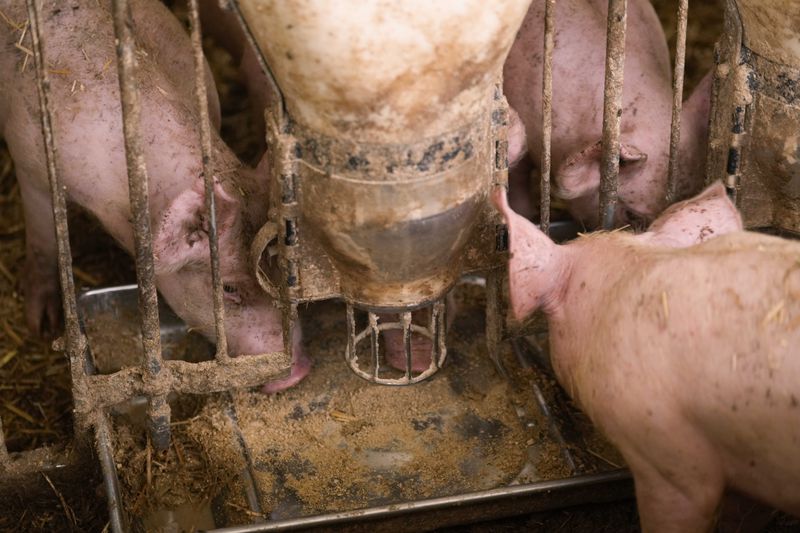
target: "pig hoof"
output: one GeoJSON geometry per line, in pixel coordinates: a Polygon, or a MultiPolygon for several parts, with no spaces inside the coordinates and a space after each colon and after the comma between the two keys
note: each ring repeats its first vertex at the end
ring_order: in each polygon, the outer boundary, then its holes
{"type": "Polygon", "coordinates": [[[33,334],[43,338],[52,338],[56,336],[61,328],[61,301],[58,280],[52,281],[33,280],[29,274],[24,281],[25,303],[25,313],[28,330],[33,334]]]}
{"type": "Polygon", "coordinates": [[[311,368],[311,360],[302,349],[297,350],[295,356],[289,376],[283,379],[268,382],[262,388],[262,392],[268,394],[273,394],[295,386],[307,376],[311,368]]]}

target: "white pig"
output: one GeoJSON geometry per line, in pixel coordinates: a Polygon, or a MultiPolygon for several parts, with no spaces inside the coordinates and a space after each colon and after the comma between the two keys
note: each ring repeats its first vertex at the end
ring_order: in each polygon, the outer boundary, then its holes
{"type": "MultiPolygon", "coordinates": [[[[193,91],[194,69],[189,37],[175,17],[157,0],[132,0],[142,110],[140,126],[149,176],[150,206],[157,287],[168,303],[187,324],[214,339],[209,251],[201,165],[198,118],[193,91]]],[[[57,165],[68,199],[94,215],[127,252],[133,251],[133,239],[113,31],[109,2],[75,0],[67,4],[47,4],[42,12],[44,53],[50,72],[54,133],[58,148],[57,165]]],[[[15,46],[28,15],[22,1],[0,0],[0,8],[12,23],[5,23],[0,58],[0,132],[6,141],[15,164],[23,202],[26,230],[26,273],[23,281],[28,325],[34,332],[55,328],[59,321],[59,298],[54,227],[32,61],[23,48],[31,46],[26,37],[22,47],[15,46]]],[[[280,351],[283,347],[280,312],[260,289],[247,261],[249,235],[263,223],[267,206],[266,184],[258,182],[254,170],[243,167],[214,130],[211,166],[215,174],[221,270],[225,293],[227,341],[231,355],[280,351]]],[[[296,357],[291,377],[268,385],[267,390],[276,390],[298,382],[309,370],[308,358],[301,353],[299,329],[294,341],[296,357]]],[[[219,107],[213,82],[207,70],[210,113],[215,124],[219,124],[219,107]]]]}
{"type": "MultiPolygon", "coordinates": [[[[607,0],[565,0],[556,2],[553,62],[553,97],[552,164],[555,194],[566,201],[571,214],[591,228],[598,225],[600,171],[606,39],[607,0]]],[[[672,99],[669,57],[665,36],[651,3],[646,0],[629,0],[626,36],[618,207],[615,217],[615,225],[642,224],[651,220],[666,206],[665,201],[672,99]]],[[[544,0],[533,0],[504,66],[504,91],[510,104],[519,114],[526,130],[528,151],[534,165],[541,162],[542,85],[544,16],[544,0]]],[[[683,107],[678,173],[678,194],[684,198],[694,195],[702,189],[711,77],[707,75],[683,107]]],[[[530,166],[524,165],[511,171],[510,180],[515,184],[526,181],[530,166]]],[[[523,188],[522,194],[515,191],[511,201],[515,207],[526,205],[523,188]]],[[[511,149],[510,160],[518,159],[523,155],[511,149]]]]}
{"type": "Polygon", "coordinates": [[[509,224],[510,244],[509,280],[513,315],[519,318],[541,308],[549,321],[551,361],[559,382],[622,453],[633,474],[643,531],[652,532],[702,532],[712,527],[716,509],[726,487],[793,514],[800,512],[800,242],[741,231],[741,220],[718,182],[696,199],[675,207],[658,219],[647,234],[636,236],[621,232],[592,234],[559,247],[533,225],[509,209],[504,195],[496,199],[509,224]]]}

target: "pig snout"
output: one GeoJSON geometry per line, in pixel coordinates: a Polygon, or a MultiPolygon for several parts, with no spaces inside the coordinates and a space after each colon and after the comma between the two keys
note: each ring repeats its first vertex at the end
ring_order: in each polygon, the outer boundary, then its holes
{"type": "MultiPolygon", "coordinates": [[[[407,364],[405,353],[403,333],[401,329],[389,329],[382,332],[385,342],[385,358],[387,363],[396,370],[405,371],[407,364]]],[[[416,373],[424,371],[430,367],[434,350],[434,346],[432,340],[420,333],[412,331],[411,339],[411,370],[416,373]]],[[[451,293],[446,296],[445,327],[445,332],[449,330],[458,312],[458,307],[451,293]]],[[[427,329],[430,319],[430,309],[412,312],[412,323],[421,325],[427,329]]],[[[381,313],[378,318],[382,322],[402,321],[398,315],[381,313]]]]}
{"type": "MultiPolygon", "coordinates": [[[[212,339],[215,335],[211,287],[210,256],[208,236],[209,228],[205,215],[204,192],[201,181],[197,181],[195,185],[175,198],[161,219],[154,243],[159,288],[169,304],[189,325],[212,339]]],[[[246,259],[249,255],[242,223],[244,207],[239,199],[216,182],[214,187],[220,257],[220,269],[224,291],[226,340],[229,354],[233,356],[280,352],[284,350],[281,313],[258,285],[246,259]]],[[[276,392],[295,385],[307,375],[310,369],[310,361],[302,347],[299,323],[294,333],[292,370],[289,377],[265,384],[264,392],[276,392]]]]}

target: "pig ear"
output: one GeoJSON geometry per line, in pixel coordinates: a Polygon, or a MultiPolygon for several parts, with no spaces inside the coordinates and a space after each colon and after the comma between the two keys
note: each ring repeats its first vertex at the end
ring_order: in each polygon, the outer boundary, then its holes
{"type": "MultiPolygon", "coordinates": [[[[556,195],[563,199],[568,200],[586,196],[598,190],[600,182],[600,169],[602,154],[602,141],[598,141],[569,157],[559,170],[556,179],[556,195]]],[[[626,168],[636,164],[645,163],[648,155],[632,145],[621,143],[620,148],[620,169],[626,168]]]]}
{"type": "Polygon", "coordinates": [[[492,193],[492,201],[505,219],[508,226],[510,250],[509,267],[509,292],[512,314],[515,319],[522,320],[539,307],[548,294],[552,292],[553,281],[557,281],[554,272],[554,257],[557,251],[557,245],[534,224],[516,213],[509,207],[506,192],[498,186],[492,193]]]}
{"type": "Polygon", "coordinates": [[[709,118],[711,93],[713,82],[713,68],[704,77],[695,88],[690,96],[682,105],[681,118],[682,127],[689,125],[694,128],[707,129],[709,118]]]}
{"type": "MultiPolygon", "coordinates": [[[[205,207],[205,195],[202,181],[190,188],[180,193],[171,203],[163,214],[157,228],[153,245],[156,273],[161,274],[173,273],[190,264],[210,263],[210,252],[208,234],[210,226],[205,207]]],[[[214,191],[218,236],[225,233],[231,228],[235,211],[235,200],[215,181],[214,191]]]]}
{"type": "Polygon", "coordinates": [[[743,226],[740,214],[728,196],[721,181],[717,181],[693,198],[674,204],[658,217],[643,236],[646,240],[661,245],[678,248],[692,246],[719,235],[742,230],[743,226]]]}

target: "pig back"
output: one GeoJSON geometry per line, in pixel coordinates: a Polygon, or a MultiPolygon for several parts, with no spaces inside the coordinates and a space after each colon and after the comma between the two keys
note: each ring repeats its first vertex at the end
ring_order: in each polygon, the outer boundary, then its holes
{"type": "Polygon", "coordinates": [[[789,510],[800,508],[800,467],[795,458],[800,436],[800,243],[739,231],[684,250],[640,250],[641,259],[630,264],[625,274],[608,292],[592,323],[597,334],[580,351],[588,360],[573,364],[570,377],[590,415],[609,425],[610,412],[619,418],[643,416],[641,405],[669,413],[665,420],[681,420],[682,430],[700,433],[719,455],[726,476],[738,487],[789,510]]]}
{"type": "MultiPolygon", "coordinates": [[[[51,112],[57,149],[57,167],[69,199],[87,209],[100,219],[108,231],[128,249],[132,246],[122,122],[113,28],[109,3],[77,0],[65,6],[43,8],[41,33],[45,59],[49,67],[51,112]]],[[[193,90],[193,68],[189,40],[180,24],[161,2],[150,0],[131,0],[139,68],[136,73],[142,108],[139,129],[143,135],[146,161],[151,180],[151,213],[160,213],[168,201],[198,176],[200,157],[198,144],[197,115],[193,90]]],[[[10,108],[2,127],[20,176],[42,191],[47,191],[47,178],[44,168],[44,151],[38,116],[39,106],[32,60],[21,70],[24,53],[7,43],[2,55],[2,82],[8,90],[0,100],[10,108]]],[[[23,2],[0,1],[3,11],[14,21],[28,20],[23,2]]],[[[19,33],[11,32],[8,42],[19,38],[19,33]]]]}

